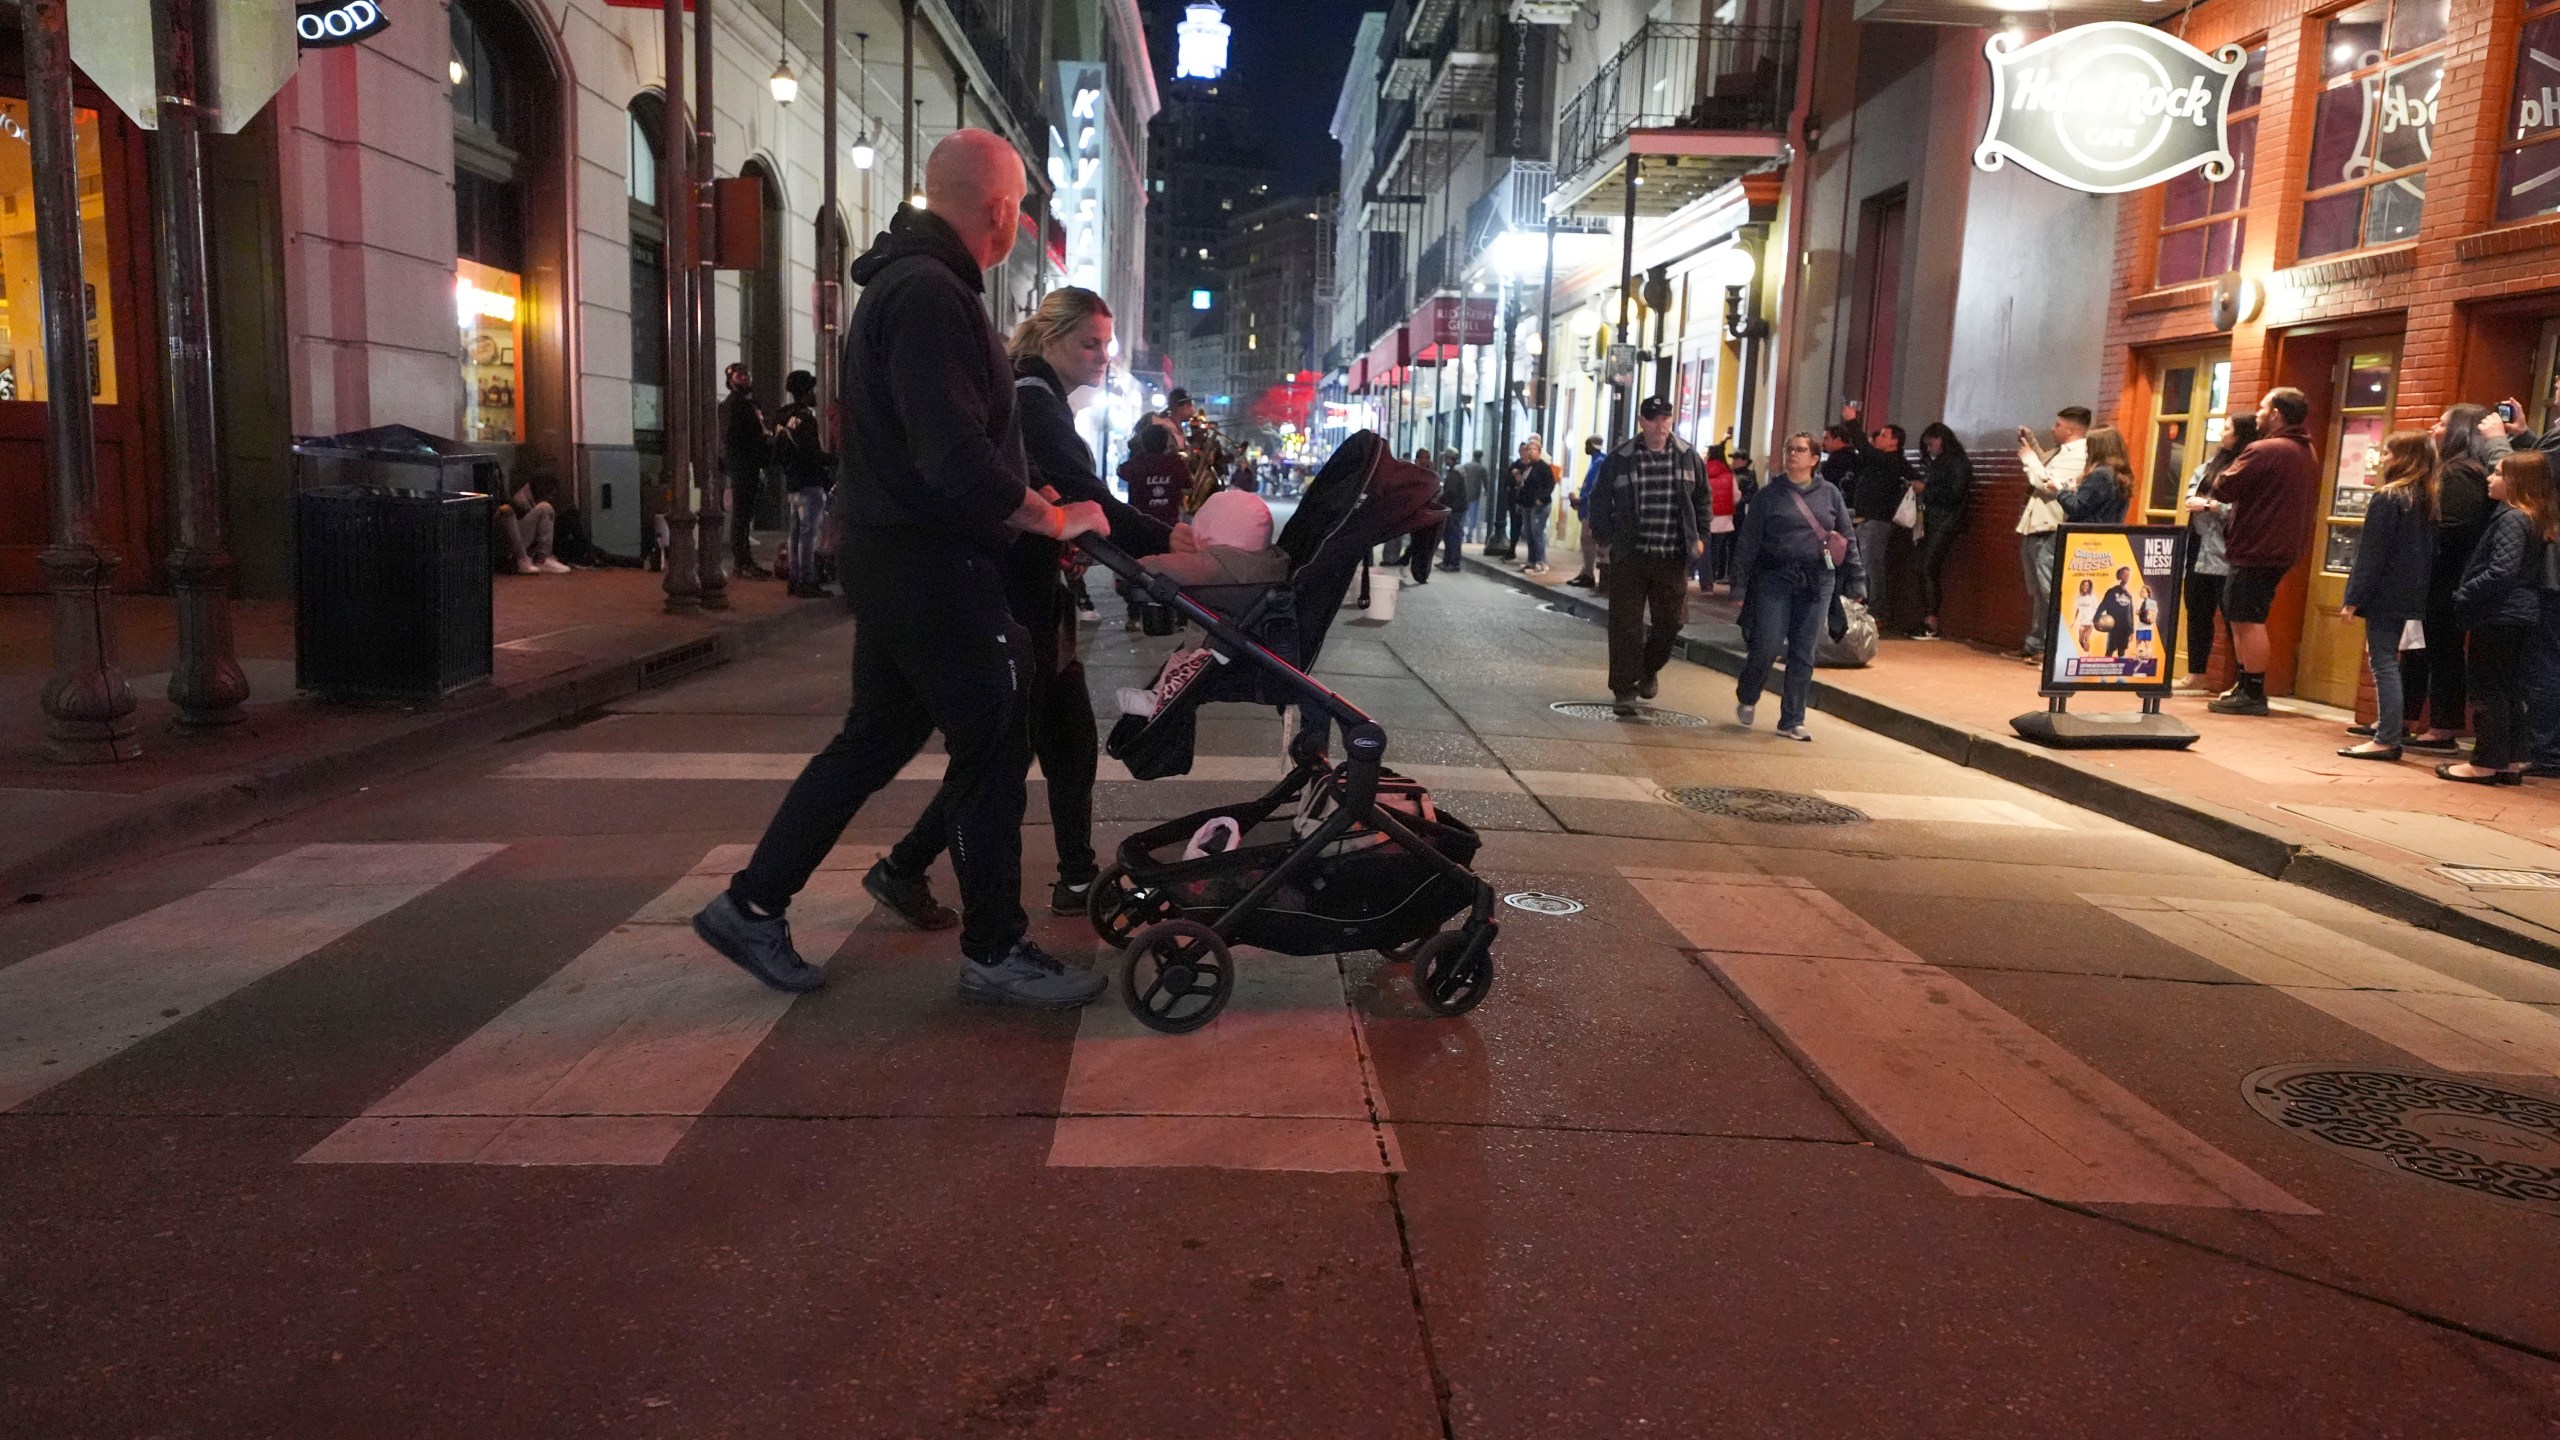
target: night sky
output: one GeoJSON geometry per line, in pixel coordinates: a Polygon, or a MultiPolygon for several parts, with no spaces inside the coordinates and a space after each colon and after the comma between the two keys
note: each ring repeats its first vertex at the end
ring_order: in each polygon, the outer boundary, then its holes
{"type": "MultiPolygon", "coordinates": [[[[1387,8],[1376,0],[1222,0],[1233,35],[1227,84],[1244,92],[1245,98],[1270,119],[1269,151],[1281,168],[1286,193],[1311,193],[1328,188],[1338,177],[1338,152],[1327,132],[1362,12],[1387,8]]],[[[1174,29],[1183,14],[1183,0],[1146,0],[1143,5],[1160,85],[1169,81],[1173,61],[1174,29]]]]}

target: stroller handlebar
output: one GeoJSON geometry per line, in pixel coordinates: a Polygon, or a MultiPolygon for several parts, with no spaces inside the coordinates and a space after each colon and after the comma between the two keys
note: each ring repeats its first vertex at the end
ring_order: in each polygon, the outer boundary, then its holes
{"type": "Polygon", "coordinates": [[[1385,731],[1355,705],[1266,648],[1229,620],[1188,596],[1175,582],[1144,567],[1104,535],[1087,533],[1071,542],[1092,559],[1160,604],[1170,606],[1199,627],[1231,655],[1249,660],[1280,678],[1306,702],[1319,707],[1341,726],[1353,768],[1372,770],[1382,761],[1386,744],[1385,731]]]}

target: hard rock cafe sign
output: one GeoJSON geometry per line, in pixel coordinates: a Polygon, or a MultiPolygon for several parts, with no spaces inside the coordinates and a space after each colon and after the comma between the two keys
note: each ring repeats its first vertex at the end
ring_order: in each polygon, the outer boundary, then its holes
{"type": "Polygon", "coordinates": [[[2235,164],[2226,142],[2227,111],[2234,82],[2246,64],[2245,52],[2231,45],[2209,55],[2162,31],[2127,22],[2106,21],[2067,28],[2027,44],[2003,30],[1985,44],[1992,73],[1990,118],[1974,160],[1983,171],[1998,170],[2009,160],[2057,184],[2092,193],[2116,193],[2153,186],[2195,168],[2216,182],[2229,177],[2235,164]]]}

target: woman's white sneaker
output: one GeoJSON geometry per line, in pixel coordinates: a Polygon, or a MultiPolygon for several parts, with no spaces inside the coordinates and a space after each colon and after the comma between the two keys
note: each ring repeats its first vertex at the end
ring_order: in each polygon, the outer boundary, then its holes
{"type": "Polygon", "coordinates": [[[1796,741],[1810,742],[1813,737],[1802,725],[1790,727],[1782,727],[1776,732],[1780,737],[1796,741]]]}

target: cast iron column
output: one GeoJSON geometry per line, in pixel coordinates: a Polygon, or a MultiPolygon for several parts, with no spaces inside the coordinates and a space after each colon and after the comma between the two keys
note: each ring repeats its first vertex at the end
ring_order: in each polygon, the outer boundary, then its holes
{"type": "Polygon", "coordinates": [[[99,544],[96,520],[96,462],[81,245],[78,185],[65,0],[26,0],[21,15],[48,399],[47,403],[50,541],[39,557],[52,598],[52,671],[41,692],[50,758],[66,764],[130,760],[140,754],[132,717],[136,700],[118,664],[109,584],[118,558],[99,544]]]}
{"type": "MultiPolygon", "coordinates": [[[[837,337],[844,265],[842,253],[843,234],[839,219],[839,143],[837,79],[837,0],[822,0],[822,86],[826,106],[823,122],[822,209],[816,232],[818,268],[816,337],[816,372],[820,434],[829,454],[837,453],[837,337]]],[[[807,577],[793,576],[794,582],[807,583],[807,577]]]]}
{"type": "Polygon", "coordinates": [[[1511,313],[1512,284],[1507,271],[1501,281],[1498,305],[1498,322],[1502,327],[1502,378],[1499,396],[1499,419],[1497,428],[1496,459],[1506,467],[1514,451],[1513,394],[1516,343],[1514,335],[1516,323],[1511,313]]]}
{"type": "Polygon", "coordinates": [[[902,190],[895,203],[903,207],[916,192],[917,181],[915,156],[916,138],[915,53],[914,41],[915,13],[914,0],[901,0],[902,26],[901,34],[902,68],[902,190]]]}
{"type": "Polygon", "coordinates": [[[1558,438],[1548,434],[1550,394],[1549,389],[1549,350],[1552,337],[1552,300],[1556,227],[1555,217],[1551,212],[1545,219],[1545,251],[1537,350],[1534,356],[1534,383],[1536,387],[1537,430],[1552,443],[1558,438]]]}
{"type": "Polygon", "coordinates": [[[164,0],[152,7],[158,94],[153,173],[156,251],[166,360],[162,451],[177,539],[167,564],[175,601],[178,649],[168,689],[182,728],[212,729],[240,722],[249,687],[235,655],[227,591],[233,566],[225,544],[222,487],[215,430],[198,97],[202,79],[200,0],[164,0]]]}
{"type": "Polygon", "coordinates": [[[1616,323],[1611,333],[1612,353],[1607,363],[1612,387],[1611,428],[1603,443],[1613,447],[1619,438],[1631,431],[1628,414],[1633,390],[1633,374],[1623,383],[1616,378],[1615,348],[1623,344],[1633,348],[1628,336],[1633,287],[1636,213],[1640,158],[1631,151],[1627,158],[1624,185],[1622,255],[1622,270],[1616,323]]]}
{"type": "Polygon", "coordinates": [[[694,302],[696,413],[695,455],[702,497],[697,511],[697,555],[700,602],[705,611],[730,608],[724,559],[728,480],[721,462],[718,408],[721,392],[716,305],[716,247],[714,109],[713,0],[696,0],[694,32],[697,142],[693,178],[696,197],[694,302]]]}
{"type": "Polygon", "coordinates": [[[666,290],[666,345],[662,376],[663,476],[669,500],[664,516],[668,533],[661,557],[666,610],[673,613],[692,613],[700,608],[693,495],[693,349],[692,326],[693,238],[692,131],[686,118],[683,0],[663,0],[664,97],[658,201],[663,225],[662,273],[666,290]]]}

